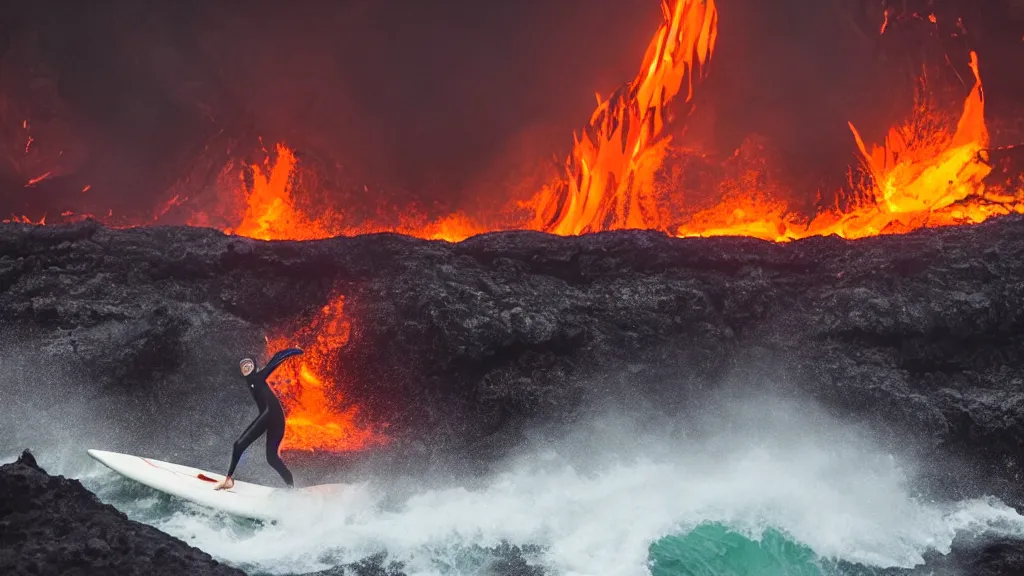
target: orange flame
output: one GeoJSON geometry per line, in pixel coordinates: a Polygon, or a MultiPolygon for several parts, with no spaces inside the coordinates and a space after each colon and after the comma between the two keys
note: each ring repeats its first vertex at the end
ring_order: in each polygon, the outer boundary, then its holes
{"type": "Polygon", "coordinates": [[[687,82],[683,102],[689,102],[693,96],[693,74],[702,74],[714,48],[717,36],[717,11],[713,0],[663,0],[662,7],[664,21],[649,45],[638,76],[605,101],[600,101],[581,137],[575,137],[575,148],[566,163],[566,182],[557,188],[543,190],[534,198],[535,216],[529,227],[562,235],[574,235],[592,231],[629,228],[666,229],[665,224],[653,193],[653,178],[663,162],[671,137],[664,134],[668,119],[668,105],[687,82]]]}
{"type": "Polygon", "coordinates": [[[277,158],[272,164],[269,157],[264,161],[265,172],[259,165],[252,165],[253,183],[251,189],[245,186],[245,176],[241,176],[246,197],[245,210],[239,225],[224,232],[264,240],[305,240],[327,238],[338,234],[328,225],[326,219],[311,219],[296,207],[292,193],[293,185],[292,178],[297,161],[293,152],[282,144],[276,146],[277,158]]]}
{"type": "Polygon", "coordinates": [[[868,191],[871,201],[843,217],[835,232],[843,237],[856,238],[882,233],[902,233],[923,226],[937,226],[978,223],[992,216],[1024,211],[1024,204],[1019,194],[1005,194],[987,190],[983,181],[993,169],[981,161],[980,153],[989,147],[989,136],[984,117],[984,98],[977,57],[972,51],[970,63],[976,82],[966,100],[955,131],[933,129],[935,118],[922,90],[914,116],[907,125],[891,128],[883,146],[872,146],[870,153],[851,122],[850,127],[862,156],[862,160],[874,183],[874,188],[868,191]]]}
{"type": "MultiPolygon", "coordinates": [[[[858,187],[859,199],[847,208],[826,211],[809,218],[791,211],[786,203],[746,181],[728,183],[732,192],[715,207],[692,214],[684,224],[673,227],[676,236],[744,235],[780,242],[818,235],[835,235],[851,239],[880,234],[902,233],[923,227],[977,223],[993,216],[1024,211],[1024,191],[987,188],[983,181],[993,168],[981,161],[981,152],[990,145],[984,115],[984,98],[977,57],[973,52],[969,63],[976,79],[954,130],[943,125],[942,116],[928,100],[927,87],[922,83],[912,117],[903,125],[892,127],[882,146],[867,147],[851,122],[850,127],[872,184],[858,187]]],[[[668,76],[654,64],[676,61],[665,50],[667,35],[707,39],[708,56],[714,41],[714,5],[709,2],[703,19],[694,20],[694,12],[671,12],[647,53],[644,75],[613,99],[601,102],[591,126],[613,129],[611,141],[607,137],[578,139],[575,154],[581,154],[580,167],[588,167],[587,157],[620,161],[629,176],[613,195],[599,194],[598,181],[610,186],[619,182],[614,171],[584,170],[563,189],[562,201],[547,188],[533,199],[534,219],[519,227],[545,230],[564,235],[619,228],[663,229],[661,213],[666,212],[653,188],[654,176],[664,158],[670,138],[653,139],[665,126],[657,121],[668,98],[661,98],[656,107],[639,107],[645,80],[668,76]],[[702,33],[679,33],[679,22],[700,22],[702,33]],[[634,122],[626,112],[643,109],[649,114],[634,122]],[[631,141],[635,155],[625,154],[618,144],[631,141]],[[613,104],[622,121],[606,121],[613,104]],[[644,125],[657,128],[651,131],[630,129],[644,125]],[[627,102],[622,95],[631,93],[633,100],[627,102]]],[[[254,183],[243,222],[234,233],[265,239],[302,239],[392,231],[422,238],[458,241],[490,230],[460,212],[432,222],[403,214],[394,226],[368,222],[348,227],[332,226],[327,218],[312,219],[295,209],[291,190],[296,161],[293,153],[279,144],[277,161],[264,163],[269,173],[254,165],[254,183]]],[[[682,86],[682,76],[676,76],[674,87],[682,86]]],[[[691,6],[680,0],[676,7],[691,6]]]]}
{"type": "Polygon", "coordinates": [[[891,128],[882,146],[872,146],[870,152],[854,127],[850,124],[863,164],[874,185],[861,188],[861,200],[845,211],[835,210],[823,213],[810,220],[787,213],[786,205],[777,203],[766,209],[753,199],[734,207],[742,213],[741,217],[716,219],[705,213],[703,219],[681,227],[677,233],[681,236],[747,235],[775,241],[786,241],[816,235],[835,235],[851,239],[883,234],[905,233],[924,227],[979,223],[993,216],[1024,212],[1024,190],[995,190],[987,188],[983,181],[993,169],[983,162],[980,153],[989,146],[989,138],[984,117],[984,98],[977,57],[973,52],[970,62],[976,81],[966,100],[955,130],[942,127],[941,116],[934,111],[922,86],[912,118],[906,124],[891,128]]]}
{"type": "Polygon", "coordinates": [[[281,451],[306,451],[341,452],[361,450],[387,441],[384,436],[358,423],[358,407],[352,406],[341,408],[342,398],[336,387],[320,374],[336,372],[332,358],[337,349],[347,345],[350,333],[350,323],[344,314],[344,296],[335,299],[323,308],[311,324],[290,336],[277,336],[267,339],[268,348],[276,350],[298,345],[304,349],[304,355],[299,358],[300,362],[285,362],[275,373],[270,383],[280,397],[286,413],[286,432],[281,447],[281,451]]]}
{"type": "Polygon", "coordinates": [[[5,223],[13,223],[28,224],[42,226],[46,225],[46,215],[42,216],[39,221],[34,221],[27,216],[23,215],[19,216],[12,214],[10,218],[2,220],[0,222],[5,223]]]}
{"type": "MultiPolygon", "coordinates": [[[[358,409],[355,405],[343,408],[340,390],[324,375],[338,372],[333,359],[335,351],[348,343],[351,325],[344,314],[344,296],[339,296],[323,308],[311,324],[290,335],[277,335],[267,338],[268,348],[274,350],[297,346],[305,350],[300,362],[286,362],[276,372],[270,383],[279,395],[286,413],[286,432],[280,448],[284,451],[342,452],[359,450],[386,442],[385,436],[357,423],[358,409]]],[[[328,223],[328,219],[312,219],[296,207],[293,191],[297,158],[291,150],[279,143],[274,161],[268,157],[262,166],[252,164],[252,187],[246,186],[245,173],[241,175],[241,190],[246,202],[240,225],[224,232],[264,240],[305,240],[327,238],[338,234],[328,223]]],[[[180,202],[176,196],[168,204],[164,211],[180,202]]]]}
{"type": "MultiPolygon", "coordinates": [[[[328,210],[318,218],[311,217],[296,205],[296,195],[306,191],[297,189],[298,161],[293,151],[281,142],[276,147],[276,158],[266,157],[262,165],[251,165],[252,186],[247,185],[245,172],[240,175],[244,206],[240,222],[236,227],[224,229],[225,233],[265,240],[307,240],[386,232],[393,232],[426,239],[456,242],[491,230],[462,213],[454,213],[432,221],[406,211],[395,210],[395,221],[389,225],[381,222],[366,221],[354,226],[341,224],[344,214],[328,210]]],[[[204,223],[200,215],[192,218],[191,224],[198,225],[204,223]]],[[[169,205],[181,204],[176,196],[169,205]]]]}

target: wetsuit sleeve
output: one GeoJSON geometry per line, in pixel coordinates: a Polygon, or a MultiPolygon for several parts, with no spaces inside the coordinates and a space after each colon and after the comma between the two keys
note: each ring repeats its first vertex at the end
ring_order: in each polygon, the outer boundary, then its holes
{"type": "Polygon", "coordinates": [[[298,348],[289,348],[275,353],[272,358],[268,361],[267,365],[259,371],[261,377],[265,379],[267,377],[286,359],[295,356],[303,354],[302,350],[298,348]]]}

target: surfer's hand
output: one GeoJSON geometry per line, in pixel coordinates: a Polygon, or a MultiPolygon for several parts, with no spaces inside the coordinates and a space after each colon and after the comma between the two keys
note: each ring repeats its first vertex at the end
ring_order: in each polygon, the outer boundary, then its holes
{"type": "Polygon", "coordinates": [[[223,480],[216,484],[214,488],[215,490],[230,489],[234,487],[234,482],[231,476],[226,476],[223,480]]]}

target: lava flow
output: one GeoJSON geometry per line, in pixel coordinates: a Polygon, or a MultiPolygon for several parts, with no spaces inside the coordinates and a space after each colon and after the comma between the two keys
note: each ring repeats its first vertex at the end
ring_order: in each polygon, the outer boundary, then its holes
{"type": "Polygon", "coordinates": [[[323,374],[335,374],[339,373],[333,359],[336,350],[347,344],[350,332],[350,323],[344,314],[344,296],[339,296],[322,308],[313,322],[296,333],[267,339],[268,349],[277,350],[295,346],[303,348],[304,354],[295,361],[283,363],[277,370],[269,382],[281,398],[286,414],[286,433],[280,448],[284,451],[341,452],[361,450],[387,441],[382,434],[358,423],[358,406],[342,407],[339,389],[323,374]]]}
{"type": "Polygon", "coordinates": [[[870,201],[842,217],[834,232],[846,238],[858,238],[880,233],[904,233],[920,227],[978,223],[992,216],[1024,211],[1024,198],[1020,192],[987,190],[984,181],[993,168],[982,161],[981,152],[989,147],[989,136],[984,117],[984,97],[977,56],[972,51],[970,64],[975,81],[954,131],[932,129],[935,116],[925,84],[919,92],[914,116],[908,124],[890,129],[883,146],[874,146],[868,151],[854,125],[850,124],[865,166],[875,184],[869,192],[870,201]]]}
{"type": "Polygon", "coordinates": [[[576,137],[573,151],[565,164],[566,181],[543,190],[531,201],[536,214],[528,227],[561,235],[576,235],[587,232],[618,229],[667,229],[657,197],[653,193],[654,177],[664,160],[671,138],[667,133],[669,105],[685,84],[684,103],[693,98],[694,74],[702,74],[712,54],[717,36],[717,10],[713,0],[663,0],[662,4],[663,22],[649,45],[637,77],[599,104],[582,136],[576,137]]]}
{"type": "MultiPolygon", "coordinates": [[[[339,211],[327,210],[318,217],[311,217],[296,205],[296,197],[306,192],[299,183],[298,161],[294,152],[284,144],[278,143],[273,159],[268,153],[262,165],[249,166],[252,183],[248,184],[245,172],[239,175],[242,203],[241,215],[238,225],[222,229],[225,233],[265,240],[310,240],[341,236],[391,232],[433,240],[460,241],[471,236],[490,231],[458,212],[433,221],[405,210],[393,210],[394,216],[376,221],[365,221],[358,224],[344,224],[345,214],[339,211]]],[[[189,225],[205,225],[206,214],[201,213],[193,216],[189,225]]]]}
{"type": "Polygon", "coordinates": [[[246,186],[244,174],[240,175],[245,196],[245,211],[237,227],[225,229],[225,233],[265,240],[305,240],[325,238],[337,235],[337,231],[332,229],[324,220],[310,218],[296,208],[292,188],[292,179],[297,161],[293,152],[280,143],[276,149],[277,155],[272,165],[269,156],[264,162],[265,171],[258,165],[251,166],[253,182],[251,188],[246,186]]]}
{"type": "Polygon", "coordinates": [[[776,241],[784,241],[822,235],[833,235],[853,239],[883,234],[907,233],[918,228],[979,223],[993,216],[1024,212],[1024,189],[991,189],[983,183],[993,168],[984,162],[982,153],[990,144],[984,116],[984,97],[976,53],[972,53],[970,63],[975,81],[955,128],[950,128],[929,97],[926,83],[922,82],[912,116],[905,124],[891,128],[882,146],[874,145],[869,151],[853,124],[849,125],[861,154],[862,163],[870,178],[850,207],[822,212],[810,220],[789,212],[785,204],[752,195],[734,199],[695,216],[692,222],[677,229],[678,236],[745,235],[776,241]]]}
{"type": "MultiPolygon", "coordinates": [[[[280,397],[286,413],[286,433],[280,447],[282,451],[338,452],[355,451],[386,442],[385,436],[357,423],[358,406],[342,407],[339,387],[326,375],[339,373],[333,359],[336,351],[348,343],[351,325],[344,313],[344,296],[337,296],[320,310],[312,322],[296,332],[267,338],[268,350],[276,350],[296,346],[303,348],[304,353],[297,362],[285,362],[276,372],[270,383],[280,397]]],[[[330,216],[326,215],[321,219],[311,219],[296,207],[293,193],[296,159],[293,151],[279,144],[273,162],[268,156],[262,167],[258,165],[251,166],[252,186],[246,184],[245,174],[240,175],[245,204],[240,224],[224,232],[264,240],[308,240],[325,238],[338,235],[338,231],[330,226],[330,216]]]]}
{"type": "Polygon", "coordinates": [[[671,207],[655,188],[655,178],[665,159],[671,135],[663,135],[667,108],[687,80],[681,103],[689,103],[693,96],[693,73],[703,70],[714,48],[717,31],[717,12],[713,3],[677,0],[673,8],[663,1],[664,22],[650,44],[638,77],[599,105],[566,164],[567,180],[538,193],[531,203],[537,212],[527,227],[562,235],[627,228],[664,230],[679,236],[750,236],[780,242],[820,235],[834,235],[852,239],[881,234],[904,233],[923,227],[978,223],[992,216],[1024,212],[1024,190],[990,190],[982,182],[993,169],[982,161],[981,152],[990,145],[984,115],[984,98],[977,57],[972,52],[970,65],[976,79],[954,131],[945,126],[923,82],[912,117],[905,125],[893,127],[883,146],[874,146],[869,153],[856,129],[850,124],[871,183],[857,189],[856,200],[846,208],[826,211],[809,218],[791,211],[786,203],[751,187],[724,197],[717,206],[691,215],[687,222],[671,228],[665,216],[671,207]]]}

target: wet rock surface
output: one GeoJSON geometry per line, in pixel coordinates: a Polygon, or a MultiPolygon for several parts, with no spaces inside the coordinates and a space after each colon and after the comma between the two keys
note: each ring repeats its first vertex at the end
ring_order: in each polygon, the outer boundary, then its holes
{"type": "Polygon", "coordinates": [[[111,506],[103,504],[77,481],[49,475],[38,466],[30,453],[26,452],[14,463],[0,466],[0,573],[7,575],[63,575],[68,574],[179,575],[242,576],[243,572],[216,562],[209,555],[149,526],[131,520],[111,506]]]}
{"type": "MultiPolygon", "coordinates": [[[[485,550],[481,549],[473,550],[482,554],[483,558],[475,573],[490,576],[544,576],[545,572],[542,568],[529,564],[522,548],[504,543],[496,547],[485,550]]],[[[348,564],[323,571],[294,576],[407,576],[404,563],[388,559],[386,552],[362,559],[358,562],[348,564]]],[[[534,547],[526,547],[528,552],[537,553],[541,549],[534,547]]]]}
{"type": "Polygon", "coordinates": [[[981,576],[993,576],[1007,574],[1016,574],[1024,572],[1024,543],[1017,540],[997,538],[987,539],[959,539],[953,543],[950,553],[946,555],[931,553],[925,554],[925,563],[913,569],[891,569],[874,571],[843,565],[844,573],[854,576],[927,576],[958,576],[962,575],[981,576]]]}

